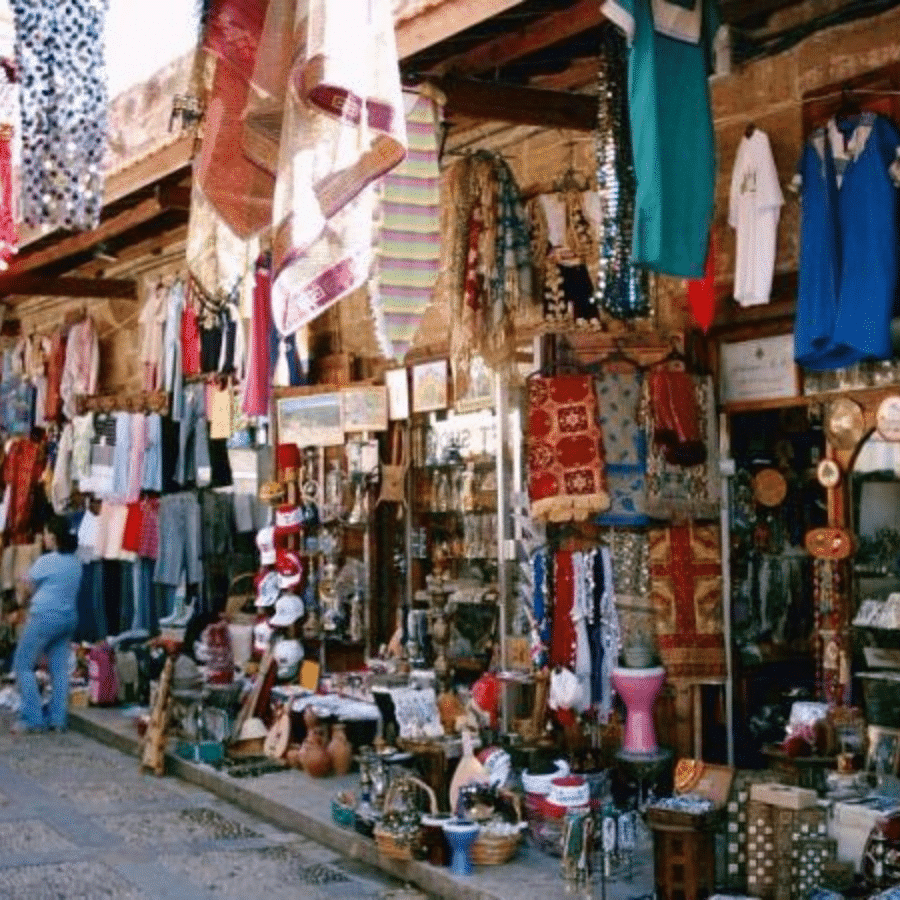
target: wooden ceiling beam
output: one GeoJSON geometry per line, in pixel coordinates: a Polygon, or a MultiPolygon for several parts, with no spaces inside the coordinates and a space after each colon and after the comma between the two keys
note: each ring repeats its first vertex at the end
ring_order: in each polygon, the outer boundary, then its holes
{"type": "Polygon", "coordinates": [[[129,279],[68,277],[53,278],[28,275],[8,276],[0,273],[0,297],[25,296],[47,296],[81,298],[126,298],[137,299],[137,286],[135,280],[129,279]]]}
{"type": "Polygon", "coordinates": [[[595,128],[598,114],[598,102],[595,96],[561,92],[446,76],[432,81],[446,94],[445,118],[452,120],[456,115],[474,119],[584,131],[591,131],[595,128]]]}
{"type": "Polygon", "coordinates": [[[553,12],[530,24],[510,31],[479,45],[468,51],[448,58],[432,68],[432,72],[441,75],[455,73],[466,75],[477,75],[496,69],[521,58],[577,36],[601,23],[605,18],[601,12],[599,0],[580,0],[567,9],[553,12]]]}
{"type": "Polygon", "coordinates": [[[554,91],[569,91],[597,84],[599,69],[599,61],[597,57],[581,57],[572,60],[569,66],[561,72],[534,77],[530,82],[534,87],[554,91]]]}
{"type": "Polygon", "coordinates": [[[524,0],[445,0],[423,12],[397,24],[396,37],[398,57],[401,61],[433,46],[465,30],[521,4],[524,0]]]}

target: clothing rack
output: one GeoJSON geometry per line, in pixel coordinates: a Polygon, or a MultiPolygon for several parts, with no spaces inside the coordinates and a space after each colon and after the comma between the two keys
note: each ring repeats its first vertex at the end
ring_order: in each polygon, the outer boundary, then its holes
{"type": "Polygon", "coordinates": [[[157,413],[161,415],[169,415],[169,394],[163,391],[151,392],[146,391],[134,392],[127,392],[122,391],[108,394],[81,395],[76,398],[76,408],[80,416],[90,412],[99,412],[110,413],[120,411],[136,413],[157,413]]]}

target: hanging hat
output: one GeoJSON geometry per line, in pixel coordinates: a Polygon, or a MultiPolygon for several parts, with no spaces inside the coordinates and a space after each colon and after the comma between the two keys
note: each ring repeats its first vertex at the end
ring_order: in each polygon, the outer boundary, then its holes
{"type": "Polygon", "coordinates": [[[274,571],[267,571],[259,580],[257,587],[257,597],[255,603],[256,607],[270,607],[275,605],[280,591],[278,573],[274,571]]]}
{"type": "Polygon", "coordinates": [[[262,566],[267,566],[274,565],[276,561],[276,557],[274,543],[274,530],[273,526],[266,526],[258,531],[256,539],[257,546],[260,554],[260,561],[262,566]]]}
{"type": "Polygon", "coordinates": [[[276,449],[276,464],[278,473],[283,473],[289,469],[298,470],[301,464],[301,456],[299,447],[295,444],[291,443],[279,443],[276,449]]]}
{"type": "Polygon", "coordinates": [[[276,559],[275,563],[278,574],[279,585],[282,590],[288,590],[296,586],[300,583],[302,576],[302,565],[299,557],[297,553],[292,551],[287,551],[279,549],[276,553],[276,559]]]}
{"type": "Polygon", "coordinates": [[[274,533],[276,540],[282,537],[292,534],[296,534],[300,532],[304,518],[304,511],[302,506],[298,505],[283,505],[276,508],[274,516],[274,533]]]}
{"type": "Polygon", "coordinates": [[[285,627],[293,624],[303,616],[305,612],[305,607],[301,598],[294,594],[289,593],[281,595],[276,604],[275,614],[269,620],[270,625],[277,627],[285,627]]]}

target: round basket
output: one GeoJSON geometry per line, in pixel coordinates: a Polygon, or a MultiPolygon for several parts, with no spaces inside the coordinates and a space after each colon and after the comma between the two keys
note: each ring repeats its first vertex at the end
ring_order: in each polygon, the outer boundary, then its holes
{"type": "MultiPolygon", "coordinates": [[[[520,843],[522,833],[521,828],[511,835],[494,835],[482,828],[472,845],[470,849],[470,857],[473,864],[482,866],[503,864],[509,861],[516,853],[520,843]]],[[[521,801],[518,795],[503,791],[504,795],[510,799],[517,815],[517,824],[522,822],[522,812],[521,801]]]]}
{"type": "Polygon", "coordinates": [[[384,819],[390,817],[390,813],[396,811],[394,807],[398,792],[402,789],[407,793],[411,793],[410,788],[414,786],[418,798],[424,795],[428,802],[428,812],[435,816],[438,808],[435,793],[429,785],[417,778],[408,775],[397,778],[391,785],[384,800],[384,818],[374,829],[373,836],[379,851],[389,858],[399,860],[411,860],[422,844],[422,831],[421,826],[407,838],[399,839],[394,832],[383,827],[384,819]]]}

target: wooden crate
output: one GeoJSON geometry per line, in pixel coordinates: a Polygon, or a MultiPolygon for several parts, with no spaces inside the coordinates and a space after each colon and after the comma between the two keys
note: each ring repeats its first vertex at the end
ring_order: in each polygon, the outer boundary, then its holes
{"type": "Polygon", "coordinates": [[[704,829],[676,828],[651,824],[654,840],[655,881],[657,897],[661,900],[700,900],[715,893],[715,833],[704,829]]]}

